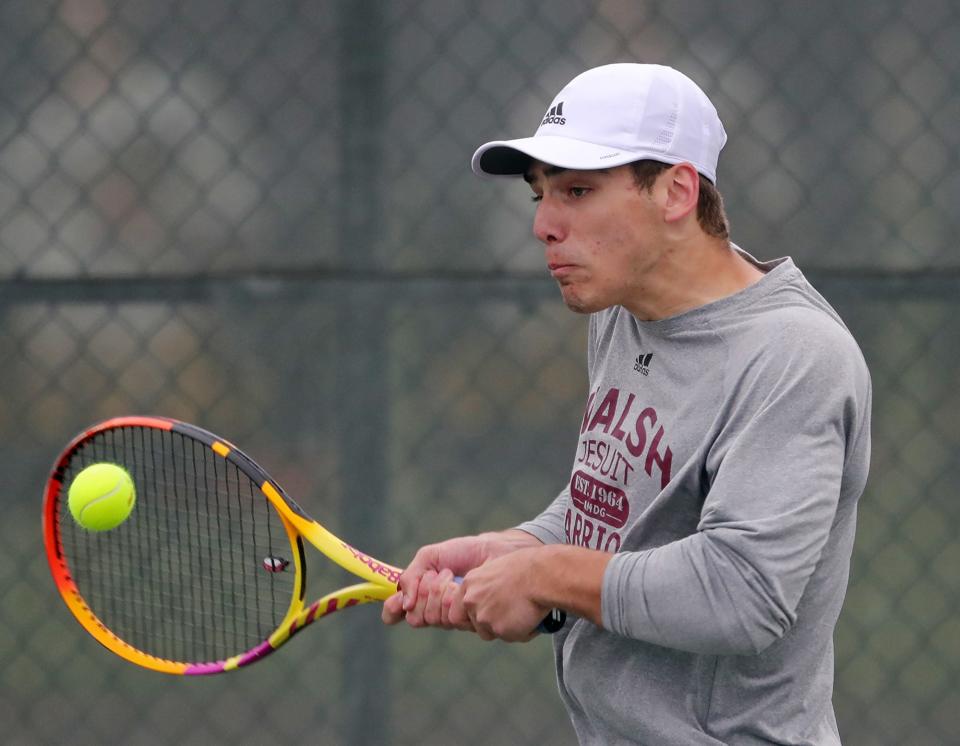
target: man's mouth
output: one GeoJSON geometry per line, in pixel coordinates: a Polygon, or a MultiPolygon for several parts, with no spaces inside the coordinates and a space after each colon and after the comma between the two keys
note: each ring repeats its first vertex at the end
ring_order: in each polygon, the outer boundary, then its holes
{"type": "Polygon", "coordinates": [[[576,265],[562,262],[550,262],[547,266],[551,274],[554,278],[558,278],[567,275],[574,269],[576,265]]]}

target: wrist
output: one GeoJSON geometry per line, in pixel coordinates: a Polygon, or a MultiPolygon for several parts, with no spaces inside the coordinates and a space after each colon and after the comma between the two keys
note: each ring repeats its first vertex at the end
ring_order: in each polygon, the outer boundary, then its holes
{"type": "Polygon", "coordinates": [[[535,551],[530,552],[530,560],[532,599],[535,603],[545,608],[563,607],[559,605],[565,600],[565,594],[558,579],[557,565],[563,561],[562,553],[558,553],[559,545],[547,545],[535,551]]]}
{"type": "Polygon", "coordinates": [[[590,620],[599,626],[602,622],[601,605],[601,594],[605,569],[613,554],[567,545],[546,545],[530,553],[531,581],[531,599],[545,609],[560,608],[590,620]]]}
{"type": "Polygon", "coordinates": [[[533,535],[518,529],[508,529],[504,531],[481,533],[475,538],[479,539],[483,561],[491,559],[522,549],[542,546],[542,542],[533,535]]]}

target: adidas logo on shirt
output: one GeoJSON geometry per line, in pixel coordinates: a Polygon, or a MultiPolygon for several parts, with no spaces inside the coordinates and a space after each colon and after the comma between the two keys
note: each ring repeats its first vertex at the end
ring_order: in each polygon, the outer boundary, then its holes
{"type": "Polygon", "coordinates": [[[642,354],[638,356],[635,362],[634,370],[645,376],[649,376],[649,367],[654,353],[649,353],[645,355],[642,354]]]}
{"type": "Polygon", "coordinates": [[[564,125],[566,121],[565,117],[563,115],[563,108],[564,102],[560,102],[555,106],[550,108],[546,114],[541,124],[541,126],[548,124],[553,124],[564,125]]]}

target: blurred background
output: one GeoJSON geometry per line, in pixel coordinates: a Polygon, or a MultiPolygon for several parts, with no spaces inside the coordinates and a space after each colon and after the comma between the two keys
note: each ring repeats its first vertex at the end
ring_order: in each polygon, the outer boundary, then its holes
{"type": "Polygon", "coordinates": [[[2,0],[0,8],[0,461],[6,484],[0,534],[0,717],[4,743],[234,743],[413,744],[574,743],[556,692],[549,641],[490,645],[463,635],[381,628],[376,607],[325,620],[272,658],[238,674],[191,681],[143,671],[103,651],[70,616],[49,578],[40,535],[41,492],[51,463],[68,438],[94,421],[120,414],[160,414],[187,420],[226,436],[260,461],[314,517],[373,555],[402,565],[426,541],[514,524],[536,513],[566,482],[585,395],[585,320],[565,310],[530,231],[533,209],[522,181],[480,181],[469,170],[470,155],[486,139],[532,134],[555,92],[584,68],[620,60],[676,65],[697,81],[715,101],[729,134],[718,177],[738,244],[764,259],[790,254],[840,312],[865,351],[875,384],[874,467],[861,507],[851,586],[838,629],[835,704],[845,745],[960,743],[960,511],[955,493],[960,479],[960,251],[960,7],[948,0],[577,2],[470,1],[2,0]]]}

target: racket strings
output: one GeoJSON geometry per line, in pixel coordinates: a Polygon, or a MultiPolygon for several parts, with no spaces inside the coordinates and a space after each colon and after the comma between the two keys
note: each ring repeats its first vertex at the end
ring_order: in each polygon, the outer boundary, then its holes
{"type": "Polygon", "coordinates": [[[263,560],[279,556],[289,560],[292,548],[279,517],[257,485],[232,462],[215,454],[208,446],[183,434],[149,427],[124,427],[99,433],[76,450],[62,475],[65,487],[85,466],[106,460],[128,469],[137,488],[136,505],[129,519],[110,532],[87,532],[75,524],[63,498],[60,505],[61,540],[74,582],[89,607],[114,634],[144,653],[172,660],[198,662],[223,659],[248,650],[266,638],[284,618],[296,585],[293,567],[284,572],[269,572],[263,560]]]}

